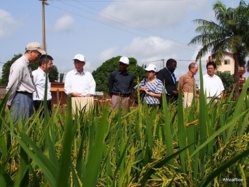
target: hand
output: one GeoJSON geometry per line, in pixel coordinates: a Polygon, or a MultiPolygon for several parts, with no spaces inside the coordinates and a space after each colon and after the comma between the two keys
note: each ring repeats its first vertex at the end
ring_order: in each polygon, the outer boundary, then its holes
{"type": "Polygon", "coordinates": [[[173,90],[173,94],[176,95],[178,95],[178,91],[177,90],[173,90]]]}
{"type": "Polygon", "coordinates": [[[74,97],[81,97],[81,94],[77,93],[78,92],[75,92],[71,93],[71,96],[74,97]]]}
{"type": "Polygon", "coordinates": [[[141,85],[140,90],[143,91],[147,92],[149,90],[145,87],[147,86],[142,86],[141,85]]]}

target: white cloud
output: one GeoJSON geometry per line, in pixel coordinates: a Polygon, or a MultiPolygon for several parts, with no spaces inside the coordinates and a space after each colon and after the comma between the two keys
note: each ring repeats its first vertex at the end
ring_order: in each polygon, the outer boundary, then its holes
{"type": "Polygon", "coordinates": [[[109,48],[105,50],[100,53],[98,58],[99,60],[98,61],[102,62],[106,61],[106,60],[111,58],[117,55],[114,54],[116,54],[117,48],[113,47],[114,48],[109,48]]]}
{"type": "Polygon", "coordinates": [[[166,51],[169,51],[173,44],[173,42],[168,40],[163,40],[162,38],[158,37],[148,37],[150,38],[135,37],[128,46],[125,46],[123,50],[125,54],[129,54],[131,56],[139,58],[139,59],[144,58],[151,58],[157,56],[166,56],[164,55],[166,51]]]}
{"type": "Polygon", "coordinates": [[[159,29],[163,28],[165,29],[170,26],[174,26],[182,22],[186,18],[188,14],[194,11],[198,11],[205,6],[208,2],[208,0],[196,1],[191,0],[173,1],[146,1],[140,2],[136,0],[123,3],[115,3],[115,1],[111,4],[99,14],[101,17],[113,22],[118,23],[124,26],[128,26],[130,28],[134,28],[138,29],[147,28],[159,29]]]}
{"type": "Polygon", "coordinates": [[[2,38],[6,36],[8,36],[15,32],[20,25],[21,25],[20,21],[15,20],[15,18],[13,18],[11,14],[4,10],[0,9],[0,38],[2,38]]]}
{"type": "Polygon", "coordinates": [[[55,31],[60,32],[70,32],[72,30],[72,26],[74,22],[74,20],[71,16],[65,15],[67,16],[64,16],[58,19],[55,24],[54,29],[55,31]]]}

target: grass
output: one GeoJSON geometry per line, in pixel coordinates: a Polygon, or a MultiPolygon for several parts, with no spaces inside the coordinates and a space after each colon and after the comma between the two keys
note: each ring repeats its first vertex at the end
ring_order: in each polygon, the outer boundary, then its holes
{"type": "Polygon", "coordinates": [[[249,82],[247,82],[237,103],[230,98],[207,104],[202,91],[198,101],[194,101],[191,107],[184,109],[180,98],[177,106],[167,104],[164,97],[163,109],[152,109],[140,104],[128,112],[112,111],[109,106],[96,106],[88,112],[81,111],[80,115],[72,116],[72,111],[70,100],[65,113],[60,113],[57,107],[50,118],[47,113],[44,119],[39,119],[39,113],[35,114],[28,120],[14,124],[5,108],[6,97],[0,103],[0,186],[85,186],[89,187],[102,186],[128,186],[132,187],[139,186],[186,186],[190,187],[201,186],[248,186],[249,166],[249,139],[248,128],[249,106],[246,92],[249,82]],[[234,179],[235,178],[242,179],[242,182],[223,182],[224,178],[234,179]]]}

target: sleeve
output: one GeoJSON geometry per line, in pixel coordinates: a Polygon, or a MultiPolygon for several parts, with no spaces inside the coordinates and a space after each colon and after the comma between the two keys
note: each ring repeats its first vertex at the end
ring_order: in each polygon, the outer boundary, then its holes
{"type": "Polygon", "coordinates": [[[180,77],[178,82],[177,89],[179,92],[182,92],[183,81],[183,77],[180,77]]]}
{"type": "Polygon", "coordinates": [[[155,93],[163,93],[163,89],[164,87],[162,81],[158,79],[157,87],[156,88],[155,93]]]}
{"type": "Polygon", "coordinates": [[[96,85],[96,83],[92,75],[93,74],[90,74],[91,78],[90,85],[90,94],[95,95],[96,85]]]}
{"type": "Polygon", "coordinates": [[[9,77],[9,81],[7,86],[6,89],[8,96],[7,105],[11,106],[11,103],[15,95],[19,85],[20,85],[22,78],[22,74],[23,68],[16,68],[13,66],[12,68],[11,66],[9,77]]]}
{"type": "Polygon", "coordinates": [[[156,78],[157,76],[157,79],[161,80],[164,84],[164,78],[163,71],[161,70],[157,73],[156,78]]]}
{"type": "Polygon", "coordinates": [[[71,94],[71,90],[70,87],[71,89],[70,80],[70,73],[69,71],[66,75],[65,79],[64,90],[67,95],[71,94]]]}
{"type": "Polygon", "coordinates": [[[38,79],[37,81],[38,77],[37,71],[32,71],[33,80],[35,85],[37,86],[37,83],[38,79]]]}

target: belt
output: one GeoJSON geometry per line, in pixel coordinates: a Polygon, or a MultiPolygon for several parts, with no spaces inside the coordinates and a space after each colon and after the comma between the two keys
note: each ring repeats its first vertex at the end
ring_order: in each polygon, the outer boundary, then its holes
{"type": "Polygon", "coordinates": [[[119,94],[113,93],[113,95],[123,97],[129,97],[131,95],[129,94],[119,94]]]}
{"type": "Polygon", "coordinates": [[[17,91],[17,93],[28,95],[32,95],[33,94],[26,91],[17,91]]]}

